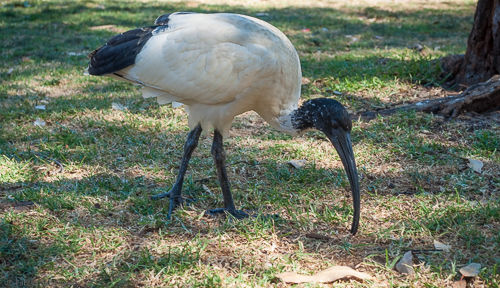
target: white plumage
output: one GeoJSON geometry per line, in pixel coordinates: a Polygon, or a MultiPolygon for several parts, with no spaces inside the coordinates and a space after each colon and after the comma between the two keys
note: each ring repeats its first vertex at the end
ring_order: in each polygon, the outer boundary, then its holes
{"type": "Polygon", "coordinates": [[[233,14],[182,14],[178,15],[174,13],[169,16],[168,28],[159,27],[154,30],[151,37],[137,56],[134,65],[116,72],[126,79],[143,85],[143,97],[157,97],[159,103],[163,104],[175,101],[187,105],[189,116],[189,125],[191,129],[200,122],[203,129],[213,128],[226,132],[235,116],[250,110],[255,111],[275,128],[291,133],[295,132],[287,121],[287,116],[296,108],[300,95],[301,75],[299,58],[293,46],[283,33],[271,25],[258,19],[246,16],[233,14]]]}
{"type": "Polygon", "coordinates": [[[168,217],[180,202],[183,180],[190,157],[197,144],[201,131],[214,128],[212,151],[224,200],[224,208],[208,210],[212,213],[227,212],[238,218],[249,216],[244,212],[235,208],[230,190],[225,164],[222,136],[229,128],[236,115],[253,110],[274,127],[292,135],[311,128],[315,128],[325,133],[339,154],[350,182],[353,195],[354,215],[351,232],[357,233],[360,212],[360,199],[358,178],[350,136],[352,124],[349,115],[343,106],[335,100],[322,98],[308,100],[299,108],[298,103],[301,90],[301,72],[299,59],[296,51],[286,36],[275,27],[261,20],[247,16],[227,13],[207,14],[182,12],[159,16],[154,26],[131,30],[111,38],[106,44],[90,54],[89,73],[93,75],[107,75],[142,85],[143,97],[156,97],[160,104],[170,103],[186,105],[189,116],[190,133],[186,142],[176,182],[168,192],[153,196],[153,199],[170,198],[168,217]]]}

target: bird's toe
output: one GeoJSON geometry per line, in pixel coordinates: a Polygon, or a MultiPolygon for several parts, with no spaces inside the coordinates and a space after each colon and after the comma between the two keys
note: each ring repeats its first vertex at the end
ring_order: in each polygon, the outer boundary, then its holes
{"type": "Polygon", "coordinates": [[[157,200],[162,199],[166,197],[170,197],[171,193],[171,191],[167,192],[154,195],[150,197],[152,201],[153,200],[157,200]]]}
{"type": "Polygon", "coordinates": [[[183,203],[183,198],[179,195],[170,195],[169,198],[170,198],[168,214],[167,215],[167,219],[171,219],[171,216],[174,210],[183,203]]]}
{"type": "Polygon", "coordinates": [[[228,213],[232,215],[234,217],[238,219],[243,219],[249,217],[250,217],[250,215],[242,210],[233,209],[221,208],[214,208],[216,209],[211,209],[206,211],[206,215],[207,214],[211,216],[214,216],[218,214],[224,214],[228,213]]]}

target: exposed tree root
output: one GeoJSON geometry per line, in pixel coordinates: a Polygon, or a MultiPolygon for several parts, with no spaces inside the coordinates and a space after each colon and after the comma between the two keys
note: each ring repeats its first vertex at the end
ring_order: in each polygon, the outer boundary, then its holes
{"type": "Polygon", "coordinates": [[[479,113],[494,111],[500,109],[500,75],[495,75],[487,81],[473,85],[468,88],[459,95],[423,101],[411,104],[393,108],[374,111],[365,111],[353,116],[355,119],[360,118],[364,120],[370,120],[379,115],[384,116],[391,115],[400,111],[408,111],[412,110],[442,115],[448,118],[455,117],[461,113],[468,111],[479,113]]]}

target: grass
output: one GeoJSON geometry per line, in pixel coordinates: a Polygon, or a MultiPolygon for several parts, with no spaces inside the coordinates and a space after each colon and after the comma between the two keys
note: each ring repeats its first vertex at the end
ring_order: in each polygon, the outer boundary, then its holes
{"type": "Polygon", "coordinates": [[[192,202],[175,212],[172,222],[166,221],[167,201],[151,202],[148,196],[165,191],[174,181],[187,129],[186,112],[143,99],[136,87],[110,79],[84,76],[88,53],[118,32],[151,24],[158,15],[172,11],[233,12],[259,16],[284,31],[299,51],[307,84],[303,84],[303,98],[335,97],[355,113],[449,94],[440,87],[440,69],[435,60],[450,54],[463,53],[473,17],[475,3],[470,1],[371,2],[289,1],[264,2],[224,1],[159,2],[153,1],[2,1],[0,8],[0,160],[0,282],[7,287],[43,286],[56,287],[260,287],[283,286],[274,276],[283,271],[294,271],[309,274],[334,265],[347,265],[372,274],[375,280],[360,283],[353,280],[335,283],[335,287],[445,287],[461,277],[457,270],[472,261],[482,264],[480,276],[469,281],[469,287],[498,287],[500,258],[499,171],[499,123],[488,116],[466,115],[450,120],[431,115],[408,112],[366,122],[355,121],[352,135],[362,186],[362,216],[359,234],[353,237],[348,233],[352,212],[349,188],[340,160],[324,137],[314,131],[295,139],[271,129],[253,112],[237,118],[226,142],[232,191],[238,206],[259,213],[259,217],[238,221],[204,216],[205,209],[220,206],[222,202],[210,154],[211,137],[202,138],[187,173],[183,192],[192,202]],[[392,269],[399,258],[410,249],[418,250],[415,276],[404,276],[392,269]],[[483,161],[483,171],[480,175],[467,167],[467,157],[483,161]],[[449,253],[431,251],[434,239],[452,246],[449,253]],[[307,159],[305,167],[297,171],[286,163],[292,159],[307,159]],[[127,106],[126,111],[112,109],[112,102],[127,106]],[[310,238],[311,232],[327,236],[330,240],[310,238]],[[38,118],[47,124],[41,128],[33,124],[38,118]],[[265,216],[279,213],[279,219],[265,216]],[[38,105],[45,105],[45,110],[34,109],[38,105]],[[411,48],[421,44],[421,51],[411,48]]]}

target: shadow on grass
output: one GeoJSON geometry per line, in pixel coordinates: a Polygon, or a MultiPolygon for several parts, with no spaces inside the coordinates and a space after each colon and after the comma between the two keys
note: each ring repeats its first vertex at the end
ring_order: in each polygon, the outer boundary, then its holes
{"type": "MultiPolygon", "coordinates": [[[[0,35],[4,36],[3,46],[10,56],[10,61],[3,61],[5,66],[20,62],[22,56],[29,56],[36,62],[59,61],[73,65],[85,62],[82,58],[67,57],[67,51],[91,51],[101,45],[115,33],[90,29],[95,26],[116,25],[131,28],[151,25],[159,14],[182,10],[191,10],[195,12],[232,12],[253,15],[260,11],[250,8],[220,5],[202,5],[196,8],[188,8],[182,4],[135,3],[111,1],[103,5],[94,4],[88,5],[76,2],[38,2],[27,8],[15,4],[5,5],[1,10],[0,15],[8,20],[0,29],[0,35]],[[40,49],[39,43],[51,43],[50,47],[40,49]]],[[[361,11],[346,11],[330,8],[287,7],[289,8],[264,10],[269,14],[260,17],[285,31],[292,32],[311,27],[312,34],[302,33],[292,33],[288,35],[301,52],[308,49],[334,52],[349,49],[384,47],[393,47],[404,48],[419,42],[437,38],[451,40],[465,38],[472,20],[472,14],[468,7],[454,12],[428,9],[397,13],[377,8],[367,8],[361,11]],[[359,43],[349,44],[349,39],[344,35],[361,35],[362,39],[359,43]],[[367,21],[367,19],[377,19],[385,21],[367,21]]]]}
{"type": "Polygon", "coordinates": [[[40,281],[36,281],[38,271],[42,266],[53,265],[54,258],[60,257],[72,250],[67,244],[62,242],[50,243],[46,243],[41,239],[33,239],[25,236],[26,232],[24,227],[11,223],[3,217],[0,221],[0,280],[3,287],[31,287],[40,281]]]}
{"type": "MultiPolygon", "coordinates": [[[[276,189],[256,192],[252,187],[235,186],[234,193],[237,205],[246,209],[256,208],[263,215],[291,209],[286,215],[292,219],[281,218],[276,220],[261,218],[232,222],[217,222],[219,233],[230,231],[245,237],[266,237],[267,233],[275,232],[288,243],[301,241],[306,253],[317,253],[322,249],[328,250],[334,247],[349,256],[344,259],[338,259],[338,264],[353,264],[352,259],[361,259],[375,252],[383,255],[385,249],[389,249],[392,241],[381,242],[379,234],[371,234],[347,240],[342,236],[348,233],[352,212],[350,194],[346,187],[344,172],[339,168],[334,172],[324,169],[312,169],[308,167],[298,171],[275,161],[267,161],[257,164],[263,167],[266,178],[276,189]],[[324,196],[324,188],[314,188],[302,195],[292,192],[311,182],[331,188],[332,177],[340,177],[333,184],[335,192],[331,195],[341,200],[324,196]],[[334,236],[329,240],[312,239],[305,236],[309,231],[328,235],[329,231],[338,231],[339,235],[334,236]],[[302,222],[315,220],[318,231],[311,231],[311,226],[302,222]],[[318,199],[328,199],[322,201],[318,204],[318,199]]],[[[110,174],[99,174],[74,180],[62,179],[54,182],[16,183],[20,188],[14,195],[17,200],[32,201],[37,205],[48,209],[57,216],[63,226],[70,225],[100,229],[119,228],[141,238],[149,233],[157,233],[160,228],[177,241],[190,242],[195,235],[202,237],[213,232],[214,226],[201,218],[190,221],[181,215],[169,225],[165,223],[168,201],[153,202],[148,197],[169,187],[157,184],[155,180],[144,177],[126,177],[110,174]],[[85,207],[91,215],[77,217],[68,217],[76,207],[85,207]],[[87,200],[89,196],[99,200],[98,205],[87,200]],[[124,211],[115,210],[120,205],[124,211]]],[[[483,227],[498,217],[498,210],[492,206],[466,210],[451,206],[444,211],[433,211],[418,219],[407,218],[402,225],[408,229],[424,229],[439,235],[456,233],[457,226],[461,231],[457,240],[468,244],[470,253],[486,249],[494,237],[487,237],[474,227],[483,227]],[[473,228],[463,223],[475,223],[473,228]]],[[[123,255],[118,255],[103,266],[98,276],[88,283],[112,283],[131,284],[133,275],[144,270],[154,270],[155,274],[161,273],[170,274],[184,271],[199,261],[199,252],[175,249],[166,254],[149,251],[145,249],[129,251],[123,255]]],[[[21,232],[13,233],[13,224],[1,225],[3,245],[13,260],[4,264],[9,271],[15,267],[17,275],[6,273],[12,283],[35,277],[37,268],[48,263],[47,257],[59,257],[67,251],[60,239],[42,251],[29,243],[37,243],[38,239],[28,240],[21,232]]],[[[192,204],[197,210],[210,208],[222,199],[218,192],[209,195],[198,180],[188,177],[183,194],[200,200],[192,204]]],[[[241,265],[234,269],[243,269],[237,251],[225,255],[225,262],[241,265]]],[[[209,187],[218,186],[214,177],[203,181],[209,187]]],[[[383,181],[404,181],[381,175],[373,175],[383,181]]],[[[405,243],[414,241],[411,236],[400,236],[399,240],[405,243]]],[[[200,262],[210,266],[216,263],[203,258],[200,262]]],[[[391,233],[391,229],[377,233],[391,233]]],[[[254,273],[263,273],[266,269],[259,271],[254,273]]],[[[369,195],[363,201],[369,201],[369,195]]]]}

